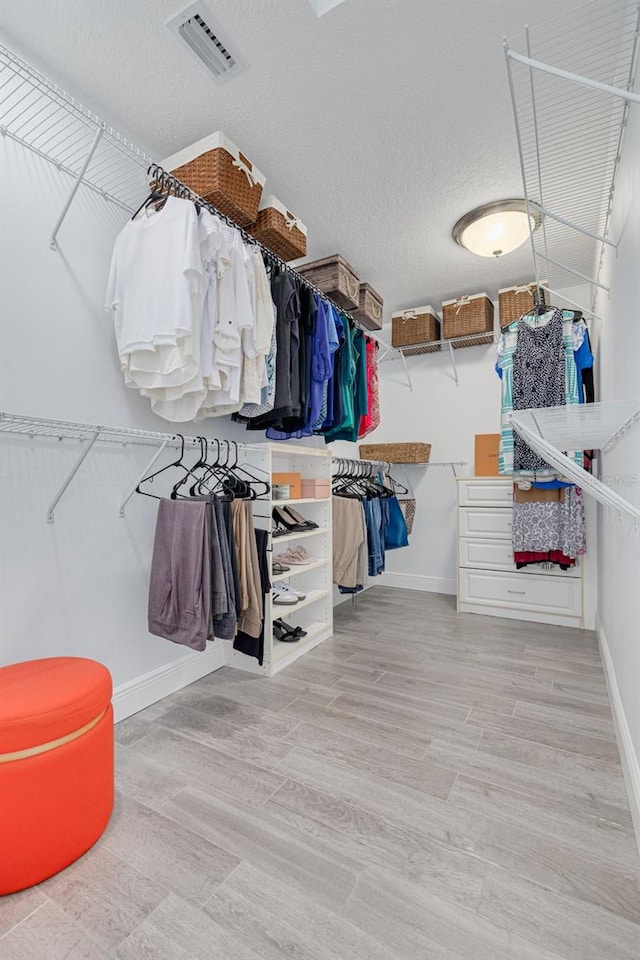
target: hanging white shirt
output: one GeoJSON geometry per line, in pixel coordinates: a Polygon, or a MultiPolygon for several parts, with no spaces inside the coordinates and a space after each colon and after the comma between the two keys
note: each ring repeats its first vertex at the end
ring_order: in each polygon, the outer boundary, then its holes
{"type": "Polygon", "coordinates": [[[169,196],[161,210],[128,222],[116,239],[112,258],[105,307],[113,312],[118,349],[121,359],[138,350],[152,350],[161,346],[177,346],[182,338],[193,335],[198,322],[193,296],[197,292],[203,274],[197,213],[193,202],[169,196]]]}

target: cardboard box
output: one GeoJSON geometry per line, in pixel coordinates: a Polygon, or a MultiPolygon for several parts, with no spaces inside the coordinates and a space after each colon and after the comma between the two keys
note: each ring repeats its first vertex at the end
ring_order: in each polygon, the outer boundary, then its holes
{"type": "Polygon", "coordinates": [[[541,489],[532,487],[529,489],[521,489],[516,485],[514,485],[515,501],[519,503],[534,502],[560,503],[564,501],[564,488],[550,489],[541,489]]]}
{"type": "Polygon", "coordinates": [[[475,435],[475,477],[486,477],[499,476],[498,461],[499,454],[500,434],[483,434],[475,435]]]}
{"type": "Polygon", "coordinates": [[[289,484],[291,488],[290,497],[292,499],[298,499],[302,498],[301,485],[302,477],[301,473],[291,472],[293,473],[272,473],[272,484],[289,484]]]}
{"type": "Polygon", "coordinates": [[[327,479],[303,479],[301,486],[303,498],[328,498],[330,494],[330,481],[327,479]]]}

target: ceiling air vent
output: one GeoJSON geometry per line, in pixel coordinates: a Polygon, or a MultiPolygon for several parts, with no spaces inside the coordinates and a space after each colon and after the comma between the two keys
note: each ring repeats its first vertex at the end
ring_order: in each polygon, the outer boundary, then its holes
{"type": "Polygon", "coordinates": [[[209,11],[202,0],[197,0],[167,22],[167,25],[215,77],[217,81],[222,81],[237,73],[244,65],[232,50],[228,39],[214,23],[209,11]]]}

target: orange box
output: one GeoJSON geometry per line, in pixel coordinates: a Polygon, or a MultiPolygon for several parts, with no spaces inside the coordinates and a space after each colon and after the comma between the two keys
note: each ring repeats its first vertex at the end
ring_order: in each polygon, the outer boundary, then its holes
{"type": "Polygon", "coordinates": [[[475,436],[475,476],[480,477],[499,476],[499,454],[500,434],[479,434],[475,436]]]}
{"type": "Polygon", "coordinates": [[[272,473],[272,484],[289,484],[291,488],[290,499],[298,499],[302,498],[302,474],[293,472],[291,473],[272,473]]]}

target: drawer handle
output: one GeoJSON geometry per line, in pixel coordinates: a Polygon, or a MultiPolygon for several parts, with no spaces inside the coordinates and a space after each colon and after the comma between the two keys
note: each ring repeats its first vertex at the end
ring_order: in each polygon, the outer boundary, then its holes
{"type": "Polygon", "coordinates": [[[522,590],[514,590],[508,589],[508,591],[507,592],[511,594],[519,594],[524,595],[526,591],[522,590]]]}

